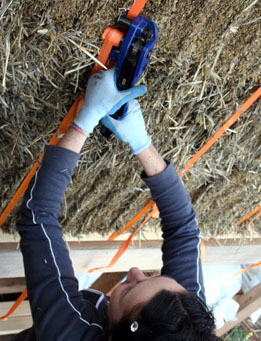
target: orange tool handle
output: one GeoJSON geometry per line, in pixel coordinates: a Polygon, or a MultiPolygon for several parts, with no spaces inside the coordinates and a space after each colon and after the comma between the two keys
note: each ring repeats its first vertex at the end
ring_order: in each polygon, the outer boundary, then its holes
{"type": "MultiPolygon", "coordinates": [[[[113,67],[113,63],[109,65],[107,64],[110,53],[113,47],[119,47],[121,41],[125,34],[125,33],[115,28],[109,27],[107,27],[104,32],[102,36],[104,40],[103,44],[101,48],[100,53],[97,59],[104,65],[109,68],[113,67]]],[[[132,20],[133,20],[138,16],[140,12],[146,4],[147,0],[136,0],[128,12],[127,17],[132,20]]],[[[96,63],[93,68],[91,75],[103,69],[101,65],[96,63]]]]}
{"type": "MultiPolygon", "coordinates": [[[[108,61],[109,55],[113,47],[119,47],[121,41],[124,35],[124,33],[116,29],[111,27],[107,27],[104,32],[102,36],[104,40],[103,44],[101,48],[100,53],[97,59],[103,64],[106,66],[108,61]]],[[[93,68],[91,75],[103,69],[101,65],[96,63],[93,68]]],[[[108,66],[108,68],[112,67],[112,65],[108,66]]]]}

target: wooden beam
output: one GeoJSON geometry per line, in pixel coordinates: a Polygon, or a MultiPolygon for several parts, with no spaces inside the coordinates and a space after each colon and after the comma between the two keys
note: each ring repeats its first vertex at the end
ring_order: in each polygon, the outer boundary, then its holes
{"type": "MultiPolygon", "coordinates": [[[[118,241],[108,242],[110,241],[98,241],[96,242],[75,242],[69,243],[70,252],[75,272],[78,273],[85,273],[90,269],[95,267],[106,266],[118,250],[122,242],[118,241]]],[[[161,240],[137,241],[136,239],[113,267],[102,270],[105,272],[125,272],[134,266],[139,266],[141,270],[148,271],[162,268],[161,240]]],[[[254,264],[260,260],[261,248],[261,244],[239,245],[211,246],[206,241],[206,255],[204,261],[204,265],[221,264],[254,264]]],[[[0,278],[24,277],[24,272],[21,251],[16,249],[16,243],[4,243],[4,249],[0,242],[0,256],[2,260],[0,267],[0,278]]]]}
{"type": "Polygon", "coordinates": [[[216,331],[217,336],[222,336],[237,325],[250,316],[250,315],[261,307],[261,283],[260,283],[245,294],[240,296],[238,296],[238,302],[240,305],[239,310],[236,316],[236,320],[234,321],[230,321],[224,324],[224,326],[216,331]]]}
{"type": "MultiPolygon", "coordinates": [[[[5,321],[0,321],[0,335],[15,334],[16,334],[27,328],[31,327],[33,323],[32,320],[30,307],[28,301],[23,301],[19,306],[9,318],[5,321]]],[[[6,314],[13,304],[15,302],[1,302],[0,305],[0,316],[2,316],[6,314]]]]}
{"type": "Polygon", "coordinates": [[[0,294],[4,294],[15,293],[23,292],[26,285],[25,282],[25,278],[20,277],[18,278],[0,278],[0,294]]]}
{"type": "MultiPolygon", "coordinates": [[[[252,240],[248,239],[243,240],[242,235],[233,233],[227,235],[223,234],[221,237],[215,238],[210,238],[205,242],[209,245],[235,245],[239,245],[243,243],[244,245],[259,244],[261,243],[261,238],[255,237],[252,240]]],[[[69,243],[75,241],[73,242],[103,241],[107,241],[111,233],[106,234],[102,235],[96,232],[93,232],[88,234],[84,234],[79,237],[74,237],[69,234],[64,233],[64,240],[69,243]]],[[[133,238],[136,240],[158,240],[162,239],[161,237],[162,231],[160,227],[155,230],[154,228],[152,229],[149,225],[145,225],[142,230],[142,235],[137,235],[133,238]]],[[[14,234],[3,233],[0,228],[0,243],[9,243],[16,242],[17,249],[19,246],[20,237],[18,233],[14,234]]],[[[128,232],[117,237],[117,241],[120,240],[125,240],[129,237],[130,233],[128,232]]]]}
{"type": "MultiPolygon", "coordinates": [[[[30,304],[29,306],[29,301],[25,300],[27,301],[23,301],[17,308],[10,317],[11,318],[18,316],[29,316],[31,315],[30,304]]],[[[15,302],[0,302],[0,316],[4,316],[7,313],[14,303],[15,302]]],[[[2,322],[1,320],[0,322],[2,322]]],[[[5,322],[4,320],[3,322],[5,322]]],[[[1,330],[1,326],[0,328],[1,330]]]]}
{"type": "MultiPolygon", "coordinates": [[[[261,238],[254,238],[250,241],[249,239],[242,241],[242,239],[236,238],[211,238],[204,241],[205,247],[214,246],[222,247],[229,246],[235,246],[236,248],[240,248],[244,246],[261,246],[261,238]]],[[[110,249],[119,248],[123,241],[121,240],[107,241],[109,240],[92,240],[88,241],[72,241],[66,242],[70,249],[110,249]]],[[[163,240],[162,239],[142,240],[138,240],[136,239],[131,241],[130,247],[147,248],[160,248],[162,244],[163,240]]],[[[19,244],[16,242],[0,242],[0,252],[5,250],[10,251],[19,249],[19,244]]]]}
{"type": "Polygon", "coordinates": [[[30,316],[19,316],[17,317],[11,317],[6,321],[0,321],[0,335],[12,334],[16,334],[26,329],[31,327],[33,323],[32,321],[32,317],[30,316]]]}

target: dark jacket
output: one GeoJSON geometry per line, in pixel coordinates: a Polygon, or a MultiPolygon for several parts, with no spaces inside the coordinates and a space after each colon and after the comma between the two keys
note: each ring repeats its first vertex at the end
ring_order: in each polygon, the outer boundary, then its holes
{"type": "MultiPolygon", "coordinates": [[[[72,340],[99,340],[103,333],[103,329],[108,326],[107,308],[108,300],[102,293],[89,291],[82,292],[78,290],[78,284],[58,220],[65,190],[71,179],[72,174],[80,155],[66,149],[49,145],[41,165],[26,191],[21,209],[21,217],[17,223],[21,239],[20,245],[23,256],[28,294],[34,324],[32,329],[22,332],[15,340],[67,341],[72,340]]],[[[161,174],[148,178],[143,172],[142,178],[151,190],[152,197],[156,202],[160,212],[164,239],[162,248],[163,256],[163,263],[162,274],[169,275],[188,290],[197,294],[205,302],[200,253],[200,233],[198,229],[195,214],[189,197],[183,185],[172,164],[168,164],[166,170],[161,174]]]]}

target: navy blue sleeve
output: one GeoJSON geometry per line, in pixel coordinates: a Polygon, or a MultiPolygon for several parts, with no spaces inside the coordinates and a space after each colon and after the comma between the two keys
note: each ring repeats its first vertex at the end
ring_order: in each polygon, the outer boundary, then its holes
{"type": "Polygon", "coordinates": [[[17,225],[21,238],[20,245],[23,256],[27,288],[37,340],[64,340],[79,340],[88,335],[88,339],[97,339],[96,335],[101,333],[102,327],[99,323],[100,318],[94,306],[83,299],[81,294],[78,290],[78,283],[74,274],[68,250],[64,241],[61,229],[58,221],[63,195],[68,184],[79,156],[78,154],[63,148],[49,145],[46,152],[41,165],[26,191],[21,209],[21,215],[17,225]]]}
{"type": "Polygon", "coordinates": [[[205,294],[200,256],[200,232],[197,225],[196,215],[191,203],[190,197],[186,191],[182,181],[176,172],[172,164],[168,164],[164,172],[152,177],[146,177],[145,173],[142,174],[142,178],[151,190],[152,198],[156,203],[159,209],[163,233],[163,243],[162,247],[163,257],[163,267],[161,271],[162,275],[167,275],[172,277],[180,284],[189,291],[195,293],[205,302],[205,294]]]}

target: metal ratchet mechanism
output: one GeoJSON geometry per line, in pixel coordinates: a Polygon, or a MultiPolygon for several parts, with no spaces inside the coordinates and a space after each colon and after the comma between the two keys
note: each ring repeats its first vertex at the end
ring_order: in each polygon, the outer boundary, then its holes
{"type": "MultiPolygon", "coordinates": [[[[115,64],[116,70],[117,84],[118,90],[125,90],[134,86],[141,76],[146,66],[149,62],[157,37],[157,28],[156,24],[145,17],[139,15],[133,20],[129,19],[126,14],[119,16],[116,20],[116,27],[122,34],[121,42],[118,47],[114,46],[111,51],[108,60],[109,65],[115,64]]],[[[116,112],[112,117],[118,119],[128,110],[128,104],[126,104],[116,112]]],[[[105,127],[102,127],[101,133],[108,138],[113,133],[105,127]]]]}

